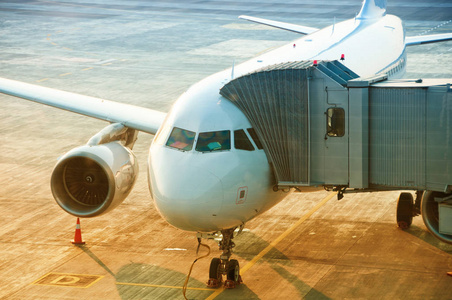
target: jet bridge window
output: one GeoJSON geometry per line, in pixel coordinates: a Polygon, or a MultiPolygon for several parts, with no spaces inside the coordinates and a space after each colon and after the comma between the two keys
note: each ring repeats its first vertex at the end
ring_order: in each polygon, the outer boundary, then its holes
{"type": "Polygon", "coordinates": [[[209,152],[223,150],[231,150],[230,130],[223,130],[225,131],[205,132],[199,133],[198,140],[196,146],[196,150],[200,152],[209,152]]]}
{"type": "Polygon", "coordinates": [[[245,150],[250,151],[254,151],[254,148],[252,144],[244,131],[243,129],[234,131],[234,143],[235,149],[245,150]]]}
{"type": "Polygon", "coordinates": [[[189,151],[192,149],[195,137],[195,132],[190,131],[175,127],[174,127],[168,140],[166,144],[166,146],[167,146],[181,150],[185,151],[189,151]]]}
{"type": "Polygon", "coordinates": [[[328,108],[327,113],[326,111],[327,119],[327,135],[331,137],[340,137],[344,136],[345,132],[345,113],[344,109],[340,108],[328,108]]]}

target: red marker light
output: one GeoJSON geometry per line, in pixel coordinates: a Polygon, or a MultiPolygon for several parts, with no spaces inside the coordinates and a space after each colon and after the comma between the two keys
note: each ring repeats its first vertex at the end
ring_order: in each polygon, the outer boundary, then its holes
{"type": "Polygon", "coordinates": [[[345,60],[345,55],[343,54],[341,54],[341,56],[340,60],[345,60]]]}
{"type": "Polygon", "coordinates": [[[314,60],[313,63],[314,66],[317,66],[318,64],[317,60],[314,60]]]}

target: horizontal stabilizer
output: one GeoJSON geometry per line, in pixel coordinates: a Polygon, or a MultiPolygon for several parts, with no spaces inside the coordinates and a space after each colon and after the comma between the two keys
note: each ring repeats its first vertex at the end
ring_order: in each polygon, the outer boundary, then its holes
{"type": "Polygon", "coordinates": [[[439,34],[429,35],[419,36],[407,37],[405,38],[405,42],[406,46],[409,46],[423,44],[439,42],[450,40],[452,40],[452,33],[448,33],[444,34],[439,34]]]}
{"type": "Polygon", "coordinates": [[[262,24],[273,27],[298,33],[308,35],[320,29],[316,28],[304,26],[288,23],[276,21],[269,20],[260,18],[243,15],[242,15],[238,18],[242,19],[257,23],[262,24]]]}
{"type": "Polygon", "coordinates": [[[120,123],[127,127],[152,134],[157,132],[165,117],[166,113],[161,112],[141,107],[77,94],[40,86],[12,80],[0,78],[0,92],[9,95],[48,105],[54,107],[114,123],[120,123]]]}

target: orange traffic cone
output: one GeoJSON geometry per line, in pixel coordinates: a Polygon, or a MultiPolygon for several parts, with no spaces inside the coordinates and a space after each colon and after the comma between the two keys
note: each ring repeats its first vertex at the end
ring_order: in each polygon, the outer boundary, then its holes
{"type": "Polygon", "coordinates": [[[78,245],[82,245],[86,243],[82,241],[81,233],[80,222],[79,218],[77,218],[76,228],[75,233],[74,241],[72,241],[72,244],[78,245]]]}

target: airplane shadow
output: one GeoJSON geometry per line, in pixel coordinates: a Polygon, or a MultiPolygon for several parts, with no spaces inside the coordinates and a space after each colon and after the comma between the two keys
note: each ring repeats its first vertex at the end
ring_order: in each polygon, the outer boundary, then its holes
{"type": "MultiPolygon", "coordinates": [[[[260,263],[265,262],[277,273],[297,290],[300,298],[309,299],[330,299],[301,280],[295,275],[288,271],[284,266],[293,266],[293,262],[283,253],[274,247],[267,254],[263,256],[260,263]]],[[[233,254],[245,259],[250,260],[263,250],[269,246],[269,243],[258,236],[249,231],[246,231],[235,238],[236,246],[233,254]]]]}
{"type": "MultiPolygon", "coordinates": [[[[115,274],[109,269],[107,265],[100,260],[86,245],[78,246],[97,263],[115,278],[118,292],[122,299],[182,299],[182,290],[178,287],[182,286],[186,278],[187,274],[164,268],[157,265],[152,265],[140,263],[131,263],[124,266],[115,274]]],[[[280,277],[273,280],[279,280],[282,278],[292,285],[298,292],[298,298],[313,299],[330,299],[302,281],[295,275],[288,271],[285,266],[293,266],[293,262],[281,252],[274,248],[265,255],[258,263],[266,262],[280,277]]],[[[248,231],[236,237],[235,240],[237,246],[234,249],[234,255],[238,256],[249,261],[269,245],[268,242],[248,231]]],[[[215,299],[260,299],[257,295],[246,286],[246,277],[245,282],[234,289],[227,290],[218,295],[215,299]]],[[[186,294],[188,299],[205,299],[215,292],[215,289],[207,290],[206,283],[190,277],[189,288],[186,294]]]]}
{"type": "Polygon", "coordinates": [[[407,233],[408,233],[431,245],[432,246],[449,254],[452,254],[452,245],[447,244],[441,241],[432,235],[426,228],[422,228],[414,225],[412,225],[406,230],[403,231],[407,233]]]}

